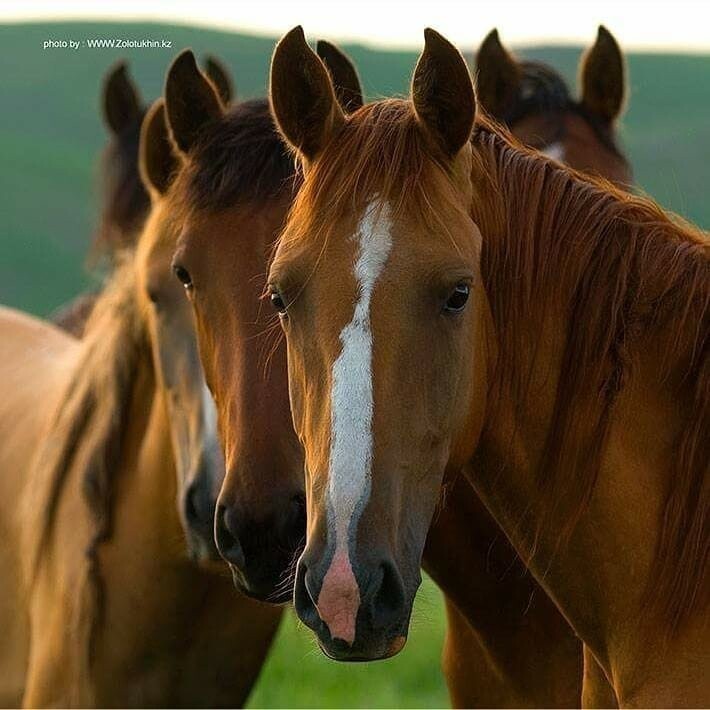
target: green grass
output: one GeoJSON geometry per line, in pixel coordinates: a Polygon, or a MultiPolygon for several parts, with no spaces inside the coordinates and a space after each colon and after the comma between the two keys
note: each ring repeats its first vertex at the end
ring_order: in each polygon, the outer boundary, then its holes
{"type": "MultiPolygon", "coordinates": [[[[263,95],[274,39],[169,25],[63,23],[0,26],[0,94],[3,109],[0,113],[0,302],[44,316],[85,287],[88,282],[82,263],[96,217],[96,158],[106,136],[98,113],[99,89],[104,72],[115,59],[126,56],[147,100],[159,95],[166,67],[178,50],[190,46],[200,55],[213,52],[231,67],[240,98],[263,95]],[[155,38],[172,40],[172,49],[112,50],[42,50],[42,42],[48,38],[84,39],[94,37],[155,38]]],[[[623,121],[622,136],[640,186],[663,204],[710,228],[710,201],[707,197],[710,96],[710,57],[636,54],[629,57],[631,84],[629,109],[623,121]]],[[[432,583],[426,580],[418,600],[409,641],[404,651],[391,661],[346,666],[327,660],[317,649],[310,633],[288,616],[250,703],[252,707],[304,706],[315,707],[426,707],[447,705],[447,696],[439,668],[443,626],[442,599],[432,583]]],[[[346,46],[361,72],[369,97],[405,93],[417,53],[374,51],[361,46],[346,46]]],[[[552,63],[574,84],[580,50],[542,46],[523,54],[552,63]]]]}
{"type": "Polygon", "coordinates": [[[440,659],[443,636],[443,607],[440,593],[431,581],[426,578],[417,597],[409,639],[403,651],[392,659],[371,663],[344,664],[329,660],[319,650],[310,631],[299,623],[293,613],[289,613],[282,623],[278,638],[249,702],[249,707],[361,707],[422,708],[448,706],[448,698],[440,671],[440,659]]]}

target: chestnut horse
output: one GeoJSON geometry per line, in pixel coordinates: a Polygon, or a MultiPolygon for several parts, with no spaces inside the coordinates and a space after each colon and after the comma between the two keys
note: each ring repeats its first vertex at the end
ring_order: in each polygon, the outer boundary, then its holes
{"type": "MultiPolygon", "coordinates": [[[[223,114],[190,55],[181,55],[168,73],[166,85],[167,108],[175,139],[183,148],[187,165],[171,196],[175,211],[185,217],[174,265],[195,307],[207,379],[219,403],[221,430],[227,444],[229,464],[216,523],[218,546],[232,567],[236,581],[251,593],[282,601],[290,594],[289,555],[299,543],[301,531],[279,538],[278,525],[270,538],[258,532],[279,505],[288,518],[290,502],[303,488],[302,458],[289,421],[283,345],[269,338],[273,325],[259,302],[272,245],[276,239],[294,192],[293,165],[276,135],[265,102],[247,102],[223,114]],[[276,547],[277,563],[259,556],[272,556],[276,547]]],[[[461,481],[433,527],[425,566],[464,613],[448,603],[452,627],[445,673],[456,704],[578,705],[581,671],[580,644],[546,595],[529,580],[495,524],[466,483],[461,481]],[[473,519],[480,525],[477,549],[451,546],[451,530],[467,531],[473,519]],[[464,566],[473,573],[462,581],[459,571],[464,566]]],[[[319,42],[318,51],[335,77],[339,100],[350,110],[363,104],[355,70],[333,46],[319,42]]]]}
{"type": "Polygon", "coordinates": [[[425,48],[414,73],[411,99],[377,101],[346,117],[337,101],[329,76],[297,27],[280,42],[272,63],[271,100],[278,125],[304,164],[304,179],[269,271],[271,298],[286,333],[291,404],[296,431],[305,447],[309,538],[296,572],[295,609],[329,655],[343,659],[378,659],[398,652],[404,645],[427,532],[445,480],[462,469],[513,544],[602,667],[622,706],[705,705],[710,697],[707,662],[708,463],[710,270],[708,235],[663,212],[655,203],[570,171],[525,148],[477,112],[473,84],[461,54],[434,30],[425,31],[425,48]]]}
{"type": "Polygon", "coordinates": [[[521,142],[586,173],[602,176],[621,186],[632,184],[632,177],[629,163],[619,148],[614,126],[623,109],[626,93],[625,64],[621,50],[613,35],[603,26],[599,26],[595,42],[582,56],[579,67],[581,94],[579,100],[573,99],[563,78],[551,67],[536,61],[519,61],[504,48],[496,29],[492,30],[483,41],[476,56],[476,96],[481,106],[492,117],[507,127],[521,142]]]}
{"type": "MultiPolygon", "coordinates": [[[[632,174],[628,161],[619,147],[615,127],[625,102],[626,88],[625,65],[621,49],[611,33],[600,25],[595,43],[583,54],[579,68],[581,95],[579,102],[573,99],[563,78],[552,68],[539,62],[519,61],[504,48],[495,29],[487,35],[476,56],[476,97],[490,115],[507,126],[520,141],[578,170],[606,178],[623,187],[632,184],[632,174]]],[[[521,622],[520,609],[529,607],[525,601],[517,601],[518,606],[503,614],[479,610],[466,614],[476,620],[479,631],[467,624],[457,606],[446,597],[446,610],[448,621],[443,656],[443,662],[452,699],[455,705],[490,705],[495,697],[502,706],[514,703],[550,705],[556,696],[564,704],[569,704],[571,696],[549,692],[537,698],[520,684],[527,672],[518,670],[506,674],[503,695],[493,693],[495,686],[489,684],[481,697],[481,673],[471,672],[472,657],[490,657],[499,646],[501,630],[498,619],[482,645],[479,641],[485,617],[513,620],[514,625],[505,635],[504,653],[499,653],[495,663],[496,668],[528,668],[537,676],[528,687],[551,689],[551,679],[541,680],[538,668],[530,665],[531,647],[543,651],[528,629],[529,643],[510,643],[507,639],[514,638],[521,622]],[[514,648],[520,649],[521,657],[509,655],[514,648]]],[[[524,575],[525,571],[503,543],[490,549],[499,529],[475,496],[469,496],[473,510],[458,515],[460,527],[474,519],[480,521],[475,536],[485,556],[480,558],[486,567],[501,567],[500,576],[524,575]]],[[[596,663],[585,648],[582,706],[613,707],[616,702],[610,687],[596,663]]],[[[429,534],[424,556],[425,569],[430,559],[448,559],[442,551],[451,549],[451,539],[456,537],[456,527],[450,522],[457,514],[450,505],[446,516],[435,518],[429,534]]],[[[528,589],[521,582],[517,585],[523,599],[532,599],[535,605],[541,593],[532,580],[528,589]]],[[[551,611],[540,630],[548,639],[554,615],[551,611]]],[[[480,604],[481,594],[464,601],[458,596],[458,605],[480,604]]],[[[451,574],[466,561],[453,559],[449,555],[451,574]]],[[[464,482],[456,482],[450,496],[459,498],[464,482]]],[[[427,570],[437,579],[441,575],[430,563],[427,570]]],[[[532,621],[529,611],[521,617],[524,624],[532,621]]],[[[565,651],[571,666],[575,654],[565,651]]],[[[498,599],[499,595],[493,590],[489,598],[498,599]]],[[[465,511],[462,501],[455,507],[465,511]]]]}
{"type": "Polygon", "coordinates": [[[190,558],[206,558],[212,543],[213,502],[223,475],[223,463],[215,435],[215,410],[201,374],[192,315],[170,268],[176,233],[163,199],[173,173],[180,169],[168,139],[161,103],[146,116],[141,143],[141,169],[152,197],[152,209],[134,254],[123,258],[97,301],[80,342],[50,325],[11,311],[1,313],[4,381],[12,382],[0,409],[3,522],[3,583],[0,703],[8,705],[49,706],[233,706],[243,703],[260,670],[280,618],[280,610],[238,597],[220,567],[197,567],[190,558]]]}
{"type": "MultiPolygon", "coordinates": [[[[149,195],[139,174],[138,163],[138,149],[141,126],[146,110],[137,87],[131,78],[125,61],[119,61],[106,73],[101,92],[101,113],[110,138],[100,158],[101,191],[99,224],[90,250],[90,261],[104,260],[109,269],[113,268],[115,258],[121,251],[134,246],[150,207],[149,195]]],[[[80,338],[98,294],[89,292],[80,295],[56,310],[50,317],[55,324],[80,338]]],[[[224,103],[228,104],[234,97],[233,84],[228,72],[219,60],[210,54],[204,60],[205,72],[217,89],[224,103]]]]}
{"type": "Polygon", "coordinates": [[[305,542],[305,511],[302,452],[290,421],[285,353],[282,347],[270,352],[277,323],[264,321],[263,293],[269,257],[296,188],[293,162],[274,127],[266,100],[242,102],[225,111],[215,91],[198,68],[193,55],[187,50],[175,60],[166,77],[165,100],[171,133],[185,164],[168,196],[176,220],[180,220],[180,235],[174,260],[175,272],[195,306],[197,330],[205,378],[216,401],[220,434],[225,450],[226,476],[215,520],[217,545],[230,566],[236,583],[245,594],[275,602],[287,602],[292,597],[289,570],[305,542]]]}

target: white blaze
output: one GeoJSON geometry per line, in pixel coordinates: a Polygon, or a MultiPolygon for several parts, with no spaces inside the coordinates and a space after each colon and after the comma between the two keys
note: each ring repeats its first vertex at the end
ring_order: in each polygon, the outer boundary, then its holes
{"type": "Polygon", "coordinates": [[[542,150],[542,154],[550,158],[559,162],[564,162],[565,153],[563,145],[559,142],[555,142],[547,146],[542,150]]]}
{"type": "MultiPolygon", "coordinates": [[[[217,410],[213,397],[206,384],[203,382],[201,391],[202,395],[202,448],[209,461],[211,468],[211,473],[217,476],[221,476],[223,472],[223,454],[218,437],[217,424],[217,410]]],[[[212,483],[218,483],[217,480],[212,483]]]]}
{"type": "Polygon", "coordinates": [[[390,216],[388,206],[372,202],[366,209],[359,223],[355,237],[358,244],[357,260],[353,269],[358,289],[358,296],[352,319],[340,333],[342,349],[332,368],[331,415],[331,439],[329,469],[329,510],[334,516],[333,524],[336,536],[336,553],[343,552],[348,556],[348,532],[356,509],[365,503],[370,493],[373,446],[372,420],[373,416],[372,354],[373,348],[370,314],[371,297],[376,283],[385,265],[392,246],[390,216]]]}

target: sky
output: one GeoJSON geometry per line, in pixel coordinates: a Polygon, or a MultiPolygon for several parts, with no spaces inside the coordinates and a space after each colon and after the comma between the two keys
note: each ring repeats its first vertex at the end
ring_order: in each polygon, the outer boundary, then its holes
{"type": "Polygon", "coordinates": [[[0,22],[30,20],[70,19],[153,20],[192,24],[229,30],[244,30],[261,34],[280,35],[297,24],[302,24],[308,36],[327,36],[334,41],[353,41],[378,46],[421,47],[423,27],[432,26],[455,43],[466,45],[480,41],[492,27],[498,27],[503,40],[509,45],[526,45],[544,43],[587,43],[595,36],[597,24],[603,23],[616,35],[626,49],[710,52],[710,0],[428,0],[424,2],[417,0],[334,0],[320,2],[315,0],[102,0],[28,0],[22,1],[0,0],[0,22]]]}

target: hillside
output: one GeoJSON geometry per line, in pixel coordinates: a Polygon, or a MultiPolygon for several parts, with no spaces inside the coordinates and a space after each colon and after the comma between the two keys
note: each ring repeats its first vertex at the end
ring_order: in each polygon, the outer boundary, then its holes
{"type": "MultiPolygon", "coordinates": [[[[220,56],[232,70],[240,97],[263,95],[274,39],[185,27],[156,24],[59,23],[0,25],[0,53],[4,70],[0,77],[3,110],[0,114],[0,213],[3,217],[0,238],[0,302],[44,315],[87,284],[81,261],[95,220],[95,164],[105,135],[98,113],[98,93],[104,71],[115,59],[126,56],[146,98],[152,99],[160,92],[166,66],[178,50],[190,46],[200,55],[208,51],[220,56]],[[92,38],[169,39],[172,49],[43,49],[44,40],[92,38]]],[[[628,59],[632,84],[628,111],[623,122],[622,135],[640,185],[662,203],[706,227],[710,226],[710,203],[707,198],[707,162],[710,157],[710,56],[631,55],[628,59]]],[[[359,67],[369,97],[405,93],[417,52],[383,52],[359,46],[345,46],[359,67]]],[[[574,82],[579,50],[572,48],[538,47],[521,53],[550,62],[574,82]]]]}

